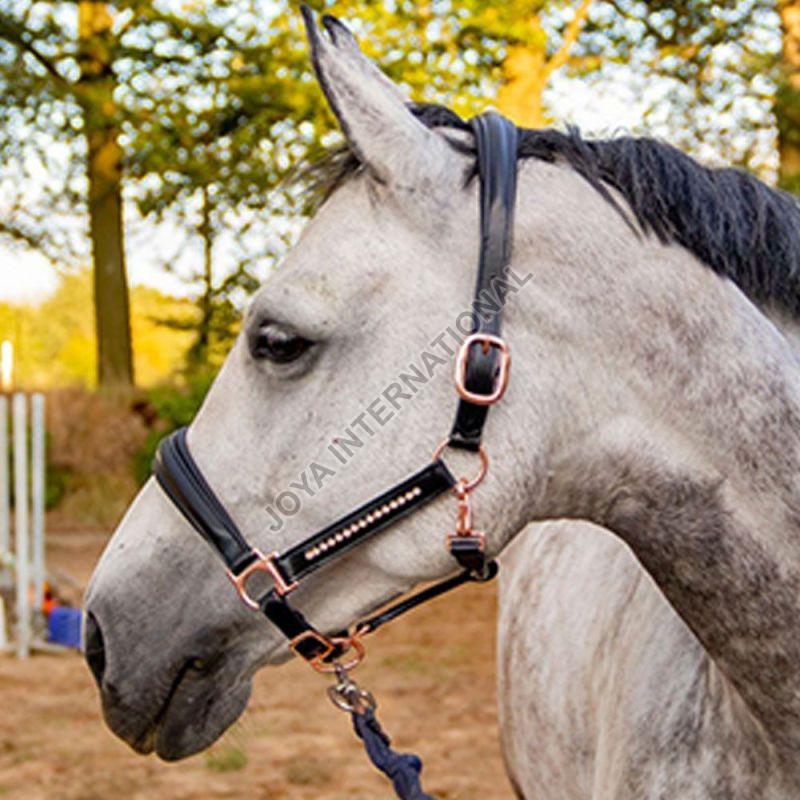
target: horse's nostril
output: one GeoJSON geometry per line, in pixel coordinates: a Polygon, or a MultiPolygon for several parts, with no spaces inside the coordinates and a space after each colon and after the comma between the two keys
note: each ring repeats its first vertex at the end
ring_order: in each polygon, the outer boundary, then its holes
{"type": "Polygon", "coordinates": [[[105,670],[106,662],[104,648],[104,639],[98,622],[94,615],[90,612],[86,614],[85,625],[85,636],[84,643],[86,660],[94,676],[98,686],[102,684],[103,675],[105,670]]]}

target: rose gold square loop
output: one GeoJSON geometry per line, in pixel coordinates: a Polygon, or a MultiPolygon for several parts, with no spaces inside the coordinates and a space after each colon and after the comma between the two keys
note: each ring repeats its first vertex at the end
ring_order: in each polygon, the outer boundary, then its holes
{"type": "Polygon", "coordinates": [[[309,661],[312,666],[319,671],[326,671],[320,667],[325,664],[325,660],[336,651],[336,640],[331,640],[314,630],[309,630],[302,633],[290,640],[289,646],[292,651],[309,661]],[[306,658],[297,648],[300,643],[311,640],[316,642],[324,648],[322,652],[318,653],[311,658],[306,658]]]}
{"type": "Polygon", "coordinates": [[[297,653],[296,644],[304,638],[313,638],[324,644],[330,644],[330,649],[307,661],[317,671],[323,673],[335,673],[338,667],[347,671],[353,669],[361,663],[365,656],[365,647],[358,633],[344,637],[335,637],[330,640],[314,631],[309,631],[290,641],[290,647],[297,653]],[[333,653],[338,651],[338,655],[334,660],[326,661],[333,653]]]}
{"type": "Polygon", "coordinates": [[[489,334],[476,333],[467,337],[461,347],[456,361],[455,380],[456,389],[461,398],[475,405],[486,406],[492,405],[497,402],[503,397],[508,384],[510,365],[510,352],[508,346],[501,337],[489,334]],[[472,346],[481,346],[486,354],[492,348],[499,350],[500,360],[499,370],[495,382],[493,390],[488,394],[476,393],[467,389],[465,384],[468,361],[472,346]]]}
{"type": "Polygon", "coordinates": [[[268,574],[273,580],[275,592],[282,597],[297,587],[297,582],[287,583],[276,562],[279,555],[276,551],[267,556],[256,549],[252,549],[256,559],[237,575],[228,570],[227,574],[245,605],[254,610],[259,610],[259,603],[251,597],[247,591],[246,585],[248,580],[254,573],[261,572],[268,574]]]}

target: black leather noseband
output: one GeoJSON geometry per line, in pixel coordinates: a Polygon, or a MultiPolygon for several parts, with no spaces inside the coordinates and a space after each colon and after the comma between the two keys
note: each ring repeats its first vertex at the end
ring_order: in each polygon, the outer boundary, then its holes
{"type": "Polygon", "coordinates": [[[178,510],[223,559],[231,579],[247,606],[260,610],[289,639],[292,649],[320,669],[354,649],[358,659],[363,651],[359,637],[425,601],[468,581],[490,580],[497,572],[496,562],[485,559],[483,535],[471,529],[469,495],[479,481],[456,480],[439,456],[446,445],[480,453],[483,475],[487,463],[480,443],[489,408],[502,397],[508,378],[510,359],[505,342],[500,338],[507,283],[506,278],[511,255],[517,167],[517,129],[511,122],[491,111],[470,121],[475,138],[480,182],[480,216],[481,236],[478,274],[472,310],[472,333],[463,343],[457,360],[456,385],[460,397],[453,429],[430,464],[352,512],[281,553],[264,554],[251,547],[207,482],[188,449],[186,428],[179,430],[161,442],[153,468],[157,481],[178,510]],[[457,575],[431,587],[356,626],[354,634],[322,635],[286,599],[301,581],[321,567],[374,536],[448,491],[454,491],[459,501],[459,515],[455,533],[449,537],[449,550],[463,570],[457,575]],[[273,587],[259,598],[250,597],[246,584],[256,572],[266,573],[272,581],[273,587]]]}

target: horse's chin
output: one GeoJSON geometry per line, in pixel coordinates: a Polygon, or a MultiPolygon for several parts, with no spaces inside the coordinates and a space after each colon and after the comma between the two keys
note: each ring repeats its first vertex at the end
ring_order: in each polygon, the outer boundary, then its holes
{"type": "Polygon", "coordinates": [[[160,720],[153,742],[153,748],[158,757],[166,761],[177,761],[195,754],[209,747],[238,719],[245,709],[250,697],[252,685],[249,680],[232,687],[221,686],[213,681],[204,693],[193,691],[177,691],[170,700],[160,720]]]}
{"type": "Polygon", "coordinates": [[[209,747],[240,717],[247,705],[253,685],[249,679],[230,686],[222,685],[216,681],[198,682],[182,682],[170,696],[154,722],[145,729],[133,730],[129,720],[118,719],[117,709],[106,714],[106,722],[113,731],[122,738],[139,754],[146,755],[154,752],[162,760],[170,762],[187,758],[209,747]]]}

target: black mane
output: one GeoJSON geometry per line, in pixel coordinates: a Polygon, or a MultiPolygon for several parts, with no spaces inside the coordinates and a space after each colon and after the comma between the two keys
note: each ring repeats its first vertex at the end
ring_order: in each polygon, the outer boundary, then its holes
{"type": "MultiPolygon", "coordinates": [[[[573,127],[565,133],[553,130],[521,130],[518,157],[566,163],[622,213],[607,187],[612,187],[625,199],[642,230],[655,234],[661,242],[680,244],[717,273],[731,279],[756,302],[775,306],[800,318],[800,206],[791,195],[768,187],[750,174],[731,168],[713,169],[705,167],[672,146],[649,138],[622,136],[604,140],[586,140],[573,127]]],[[[311,169],[314,186],[326,196],[361,165],[349,151],[341,150],[326,157],[311,169]]],[[[468,124],[449,109],[434,105],[414,105],[413,111],[427,126],[469,131],[468,124]]]]}

